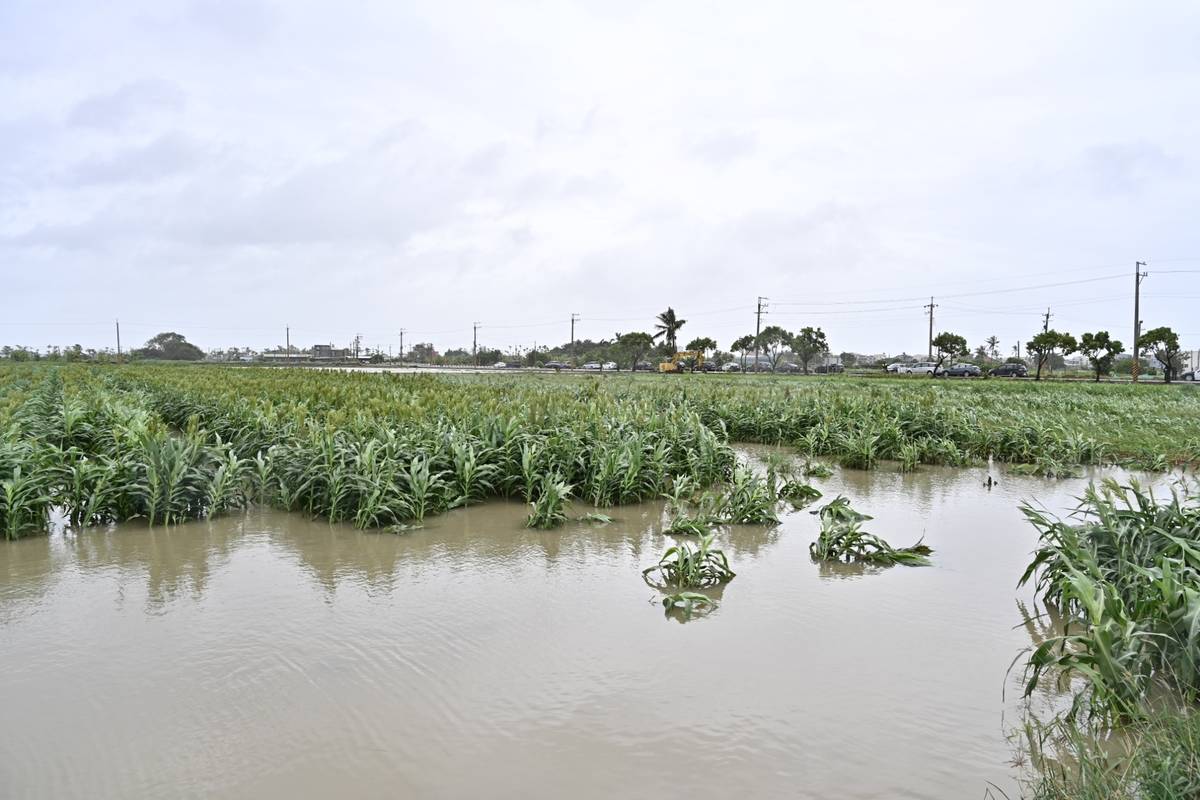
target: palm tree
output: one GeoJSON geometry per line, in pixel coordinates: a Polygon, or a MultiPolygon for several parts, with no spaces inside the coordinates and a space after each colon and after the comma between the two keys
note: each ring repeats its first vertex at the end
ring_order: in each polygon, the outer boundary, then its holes
{"type": "Polygon", "coordinates": [[[998,357],[998,351],[999,339],[994,335],[988,337],[985,341],[987,348],[987,353],[994,359],[998,357]]]}
{"type": "Polygon", "coordinates": [[[656,332],[652,338],[656,340],[662,337],[665,343],[672,352],[676,351],[676,334],[681,327],[686,324],[686,320],[678,319],[673,309],[669,306],[668,309],[657,316],[658,321],[655,325],[656,332]]]}

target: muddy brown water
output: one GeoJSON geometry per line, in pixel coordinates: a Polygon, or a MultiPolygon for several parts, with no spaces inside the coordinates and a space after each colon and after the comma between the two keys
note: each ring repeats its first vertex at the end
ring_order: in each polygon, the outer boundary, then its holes
{"type": "Polygon", "coordinates": [[[638,798],[642,797],[979,798],[993,781],[1016,797],[1009,730],[1016,719],[1017,675],[1005,676],[1014,656],[1032,640],[1018,613],[1016,583],[1036,538],[1017,508],[1025,498],[1068,510],[1086,482],[1007,477],[988,492],[983,471],[926,468],[915,474],[844,472],[816,483],[829,498],[841,492],[874,518],[867,528],[900,545],[923,538],[935,548],[934,567],[862,571],[822,568],[807,557],[817,520],[802,510],[774,528],[738,527],[719,534],[737,572],[713,614],[683,623],[667,616],[639,575],[672,540],[662,535],[660,502],[614,509],[612,525],[572,524],[551,533],[525,529],[519,504],[493,503],[448,513],[405,535],[369,533],[268,510],[154,531],[137,524],[0,543],[0,710],[0,797],[205,797],[638,798]]]}

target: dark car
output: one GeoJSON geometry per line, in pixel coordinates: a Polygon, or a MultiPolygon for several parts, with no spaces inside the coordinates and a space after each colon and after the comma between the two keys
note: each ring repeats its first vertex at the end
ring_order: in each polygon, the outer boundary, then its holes
{"type": "Polygon", "coordinates": [[[544,368],[549,369],[553,369],[557,370],[566,369],[570,368],[568,364],[564,362],[558,361],[547,361],[543,366],[544,368]]]}
{"type": "Polygon", "coordinates": [[[643,361],[638,361],[634,367],[635,371],[645,371],[650,372],[655,370],[655,366],[651,362],[643,361]]]}
{"type": "Polygon", "coordinates": [[[828,374],[837,374],[844,373],[845,369],[842,364],[830,364],[827,370],[828,374]]]}
{"type": "Polygon", "coordinates": [[[952,365],[944,370],[943,374],[948,377],[977,377],[981,375],[981,371],[979,367],[973,364],[963,363],[952,365]]]}
{"type": "Polygon", "coordinates": [[[1027,377],[1029,371],[1024,363],[1006,363],[998,366],[990,370],[989,374],[993,377],[1027,377]]]}

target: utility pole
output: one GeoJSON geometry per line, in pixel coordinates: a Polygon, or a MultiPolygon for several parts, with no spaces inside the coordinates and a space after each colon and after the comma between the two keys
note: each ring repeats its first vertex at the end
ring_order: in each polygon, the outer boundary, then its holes
{"type": "Polygon", "coordinates": [[[1049,321],[1052,316],[1049,305],[1044,315],[1043,328],[1043,333],[1048,332],[1049,328],[1049,321]]]}
{"type": "Polygon", "coordinates": [[[401,364],[403,363],[404,355],[404,335],[407,329],[401,328],[399,332],[400,341],[399,352],[399,359],[401,364]]]}
{"type": "Polygon", "coordinates": [[[755,349],[755,356],[754,363],[752,367],[753,371],[757,371],[759,362],[759,339],[761,332],[761,316],[768,312],[764,310],[764,301],[770,299],[762,296],[757,297],[756,322],[755,349]]]}
{"type": "Polygon", "coordinates": [[[572,366],[577,366],[577,356],[575,342],[575,322],[580,319],[580,315],[576,313],[571,313],[571,326],[570,349],[572,362],[572,366]]]}
{"type": "Polygon", "coordinates": [[[933,348],[932,343],[933,339],[934,319],[934,309],[938,306],[934,302],[934,298],[931,296],[929,304],[923,307],[928,309],[929,321],[928,344],[928,357],[931,361],[933,357],[933,348]]]}
{"type": "Polygon", "coordinates": [[[120,332],[119,319],[115,320],[116,328],[117,361],[119,363],[120,363],[122,352],[121,345],[120,332]]]}
{"type": "Polygon", "coordinates": [[[476,367],[479,366],[477,350],[477,331],[479,326],[479,322],[473,322],[473,348],[472,352],[473,356],[473,360],[476,367]]]}
{"type": "Polygon", "coordinates": [[[290,326],[285,327],[285,344],[286,360],[289,365],[291,362],[290,333],[290,326]]]}
{"type": "Polygon", "coordinates": [[[1132,382],[1138,382],[1140,371],[1140,347],[1139,343],[1141,327],[1140,312],[1140,285],[1143,279],[1148,276],[1148,272],[1143,272],[1142,268],[1147,266],[1146,262],[1136,261],[1135,266],[1134,326],[1133,337],[1133,347],[1132,382]]]}

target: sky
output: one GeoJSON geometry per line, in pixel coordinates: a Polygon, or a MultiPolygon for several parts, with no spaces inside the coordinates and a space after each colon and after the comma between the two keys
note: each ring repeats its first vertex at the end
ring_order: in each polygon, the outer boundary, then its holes
{"type": "Polygon", "coordinates": [[[686,322],[679,337],[710,336],[722,346],[754,329],[757,297],[768,297],[763,324],[823,327],[834,352],[921,353],[927,344],[929,296],[935,297],[935,330],[963,334],[973,347],[995,334],[1006,352],[1039,330],[1048,305],[1052,327],[1077,334],[1103,329],[1131,342],[1134,261],[1147,261],[1141,313],[1147,327],[1172,326],[1192,350],[1200,341],[1200,3],[1181,2],[702,2],[461,2],[202,0],[95,3],[1,0],[0,31],[0,345],[114,347],[117,318],[126,348],[169,329],[206,348],[283,344],[347,343],[358,333],[373,348],[428,341],[441,349],[478,343],[504,349],[566,342],[575,312],[579,339],[652,328],[655,315],[671,305],[686,322]]]}

